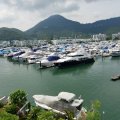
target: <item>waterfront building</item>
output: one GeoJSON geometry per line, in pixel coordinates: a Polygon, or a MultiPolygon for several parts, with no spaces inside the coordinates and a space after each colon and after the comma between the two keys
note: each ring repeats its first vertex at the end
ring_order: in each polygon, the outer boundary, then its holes
{"type": "Polygon", "coordinates": [[[112,40],[118,39],[116,40],[120,39],[120,31],[119,33],[113,34],[112,35],[112,40]]]}
{"type": "Polygon", "coordinates": [[[47,40],[11,40],[9,41],[0,41],[0,46],[2,47],[15,46],[20,47],[33,46],[39,46],[44,45],[48,43],[47,40]]]}
{"type": "Polygon", "coordinates": [[[0,46],[5,47],[11,46],[10,45],[10,41],[1,41],[0,44],[0,46]]]}
{"type": "Polygon", "coordinates": [[[93,41],[102,41],[106,40],[107,37],[106,34],[102,34],[100,33],[92,36],[93,41]]]}
{"type": "Polygon", "coordinates": [[[52,42],[54,45],[63,44],[71,44],[84,42],[92,40],[90,39],[72,39],[68,38],[70,39],[60,39],[52,40],[52,42]]]}

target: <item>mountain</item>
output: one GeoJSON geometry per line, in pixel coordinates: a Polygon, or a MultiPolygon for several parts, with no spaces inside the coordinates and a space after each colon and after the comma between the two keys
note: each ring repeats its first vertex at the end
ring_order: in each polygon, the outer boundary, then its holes
{"type": "Polygon", "coordinates": [[[45,32],[50,32],[48,31],[54,32],[67,31],[65,30],[74,31],[76,32],[79,31],[79,26],[80,28],[81,24],[77,22],[69,20],[59,15],[53,15],[55,16],[51,16],[43,21],[39,23],[32,28],[26,31],[26,32],[31,34],[32,33],[42,32],[40,31],[45,32]]]}
{"type": "Polygon", "coordinates": [[[15,40],[32,39],[36,39],[34,38],[41,39],[50,39],[62,37],[74,37],[76,36],[81,38],[82,37],[84,38],[89,37],[93,34],[101,33],[105,33],[109,35],[110,35],[113,33],[115,33],[120,32],[120,17],[112,18],[110,19],[97,21],[93,23],[86,24],[82,24],[78,22],[67,19],[62,16],[58,15],[53,15],[42,21],[38,23],[38,24],[24,32],[20,30],[13,28],[8,28],[2,27],[4,28],[0,28],[0,40],[15,40]]]}
{"type": "Polygon", "coordinates": [[[40,37],[38,36],[53,35],[59,35],[66,34],[66,35],[72,32],[76,33],[81,31],[78,29],[82,28],[83,25],[78,22],[70,20],[67,19],[62,16],[58,15],[53,15],[55,16],[51,16],[48,18],[39,23],[32,28],[26,31],[27,34],[36,36],[40,37]]]}
{"type": "Polygon", "coordinates": [[[18,40],[27,39],[28,35],[27,37],[26,33],[24,33],[24,32],[14,28],[10,28],[2,27],[4,28],[0,28],[0,40],[18,40]]]}
{"type": "Polygon", "coordinates": [[[64,36],[68,35],[68,36],[72,35],[75,36],[77,34],[91,34],[104,33],[109,34],[113,33],[118,32],[120,31],[120,17],[113,18],[105,20],[101,20],[93,23],[86,24],[82,24],[78,22],[70,20],[67,19],[62,16],[58,15],[55,15],[51,16],[39,23],[30,29],[26,31],[26,33],[34,37],[39,37],[37,38],[44,36],[42,37],[49,36],[64,36]]]}

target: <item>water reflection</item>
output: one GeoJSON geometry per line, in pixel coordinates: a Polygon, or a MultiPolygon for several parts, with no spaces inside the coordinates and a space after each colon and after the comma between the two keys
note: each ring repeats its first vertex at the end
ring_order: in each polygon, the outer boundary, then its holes
{"type": "Polygon", "coordinates": [[[116,61],[120,60],[120,57],[111,57],[111,60],[116,60],[116,61]]]}
{"type": "Polygon", "coordinates": [[[60,68],[55,68],[51,70],[53,71],[51,71],[53,75],[67,74],[71,74],[71,73],[75,75],[76,74],[80,74],[81,72],[85,72],[84,73],[88,71],[92,66],[94,63],[89,63],[91,64],[83,64],[75,66],[68,67],[59,69],[60,68]]]}

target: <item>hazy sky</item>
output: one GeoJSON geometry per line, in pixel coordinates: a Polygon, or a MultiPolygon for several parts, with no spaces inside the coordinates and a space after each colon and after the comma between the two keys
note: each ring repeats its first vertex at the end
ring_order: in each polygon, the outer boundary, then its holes
{"type": "Polygon", "coordinates": [[[111,18],[120,16],[120,0],[0,0],[0,27],[12,27],[17,28],[22,30],[26,30],[30,28],[42,20],[43,20],[48,17],[55,14],[59,14],[69,19],[77,21],[81,23],[86,23],[93,22],[98,20],[111,18]]]}

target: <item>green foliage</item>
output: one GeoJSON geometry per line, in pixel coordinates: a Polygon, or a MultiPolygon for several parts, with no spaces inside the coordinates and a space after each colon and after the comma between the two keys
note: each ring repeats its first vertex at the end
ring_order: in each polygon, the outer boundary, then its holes
{"type": "Polygon", "coordinates": [[[30,112],[27,118],[27,120],[37,120],[37,117],[38,115],[41,111],[42,110],[38,107],[33,107],[30,112]]]}
{"type": "Polygon", "coordinates": [[[0,120],[19,120],[19,118],[15,115],[10,114],[4,111],[1,112],[0,110],[0,120]]]}
{"type": "Polygon", "coordinates": [[[55,115],[56,114],[51,111],[44,111],[42,112],[38,115],[38,116],[37,120],[56,120],[55,115]]]}
{"type": "Polygon", "coordinates": [[[66,119],[60,118],[57,120],[64,120],[66,119]]]}
{"type": "Polygon", "coordinates": [[[74,114],[70,111],[65,111],[66,113],[67,119],[70,120],[74,120],[73,117],[74,119],[74,114]]]}
{"type": "Polygon", "coordinates": [[[10,98],[11,104],[14,104],[18,106],[18,107],[22,107],[26,102],[27,101],[26,94],[25,92],[21,90],[18,90],[10,94],[10,98]]]}
{"type": "Polygon", "coordinates": [[[113,37],[109,36],[105,39],[108,40],[112,40],[112,38],[113,37]]]}
{"type": "Polygon", "coordinates": [[[87,112],[87,116],[86,120],[101,120],[101,115],[99,111],[100,111],[100,109],[101,103],[97,100],[95,101],[91,104],[90,110],[87,112]]]}
{"type": "Polygon", "coordinates": [[[0,107],[1,109],[4,105],[4,104],[0,102],[0,107]]]}
{"type": "Polygon", "coordinates": [[[64,119],[60,117],[60,116],[55,113],[51,111],[47,111],[43,110],[38,107],[33,107],[27,117],[27,120],[64,120],[64,119]]]}
{"type": "Polygon", "coordinates": [[[6,106],[5,107],[6,112],[13,114],[17,114],[18,108],[15,104],[11,104],[6,106]]]}

